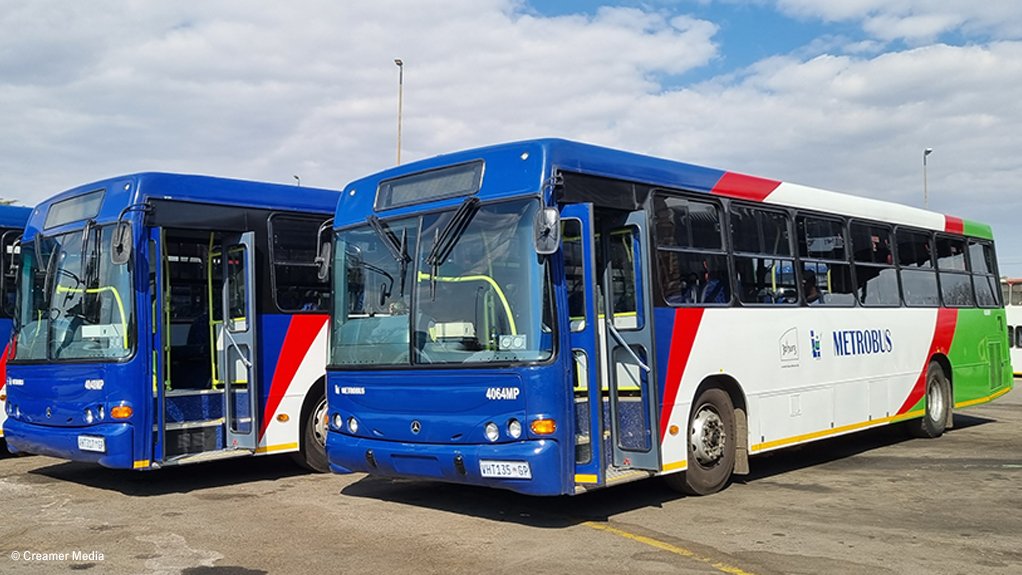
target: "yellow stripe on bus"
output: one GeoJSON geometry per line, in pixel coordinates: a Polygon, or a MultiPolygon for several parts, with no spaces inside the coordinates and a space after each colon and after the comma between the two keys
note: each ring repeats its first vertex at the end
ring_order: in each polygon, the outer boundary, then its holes
{"type": "Polygon", "coordinates": [[[955,407],[967,407],[989,402],[1009,392],[1012,388],[1012,386],[1007,386],[994,393],[985,397],[966,401],[955,404],[955,407]]]}
{"type": "Polygon", "coordinates": [[[807,441],[845,433],[852,431],[894,422],[910,419],[921,416],[926,412],[920,410],[895,416],[881,418],[820,431],[771,441],[752,445],[749,450],[753,452],[807,441]]]}
{"type": "Polygon", "coordinates": [[[292,443],[281,444],[266,446],[258,447],[254,452],[258,454],[277,452],[287,450],[294,450],[298,449],[299,445],[296,441],[292,443]]]}
{"type": "Polygon", "coordinates": [[[133,465],[134,469],[146,468],[150,466],[150,460],[137,460],[139,461],[134,461],[133,465]]]}
{"type": "Polygon", "coordinates": [[[676,461],[678,462],[667,463],[663,465],[663,471],[671,471],[686,468],[687,466],[687,460],[676,461]]]}
{"type": "Polygon", "coordinates": [[[587,474],[575,474],[575,483],[594,484],[598,482],[598,476],[594,474],[593,475],[587,474]]]}

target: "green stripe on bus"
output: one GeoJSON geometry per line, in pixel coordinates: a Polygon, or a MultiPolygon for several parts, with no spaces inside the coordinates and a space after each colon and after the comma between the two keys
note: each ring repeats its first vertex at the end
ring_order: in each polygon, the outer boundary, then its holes
{"type": "Polygon", "coordinates": [[[992,229],[989,225],[965,219],[963,222],[963,230],[965,235],[975,237],[991,240],[993,239],[992,229]]]}

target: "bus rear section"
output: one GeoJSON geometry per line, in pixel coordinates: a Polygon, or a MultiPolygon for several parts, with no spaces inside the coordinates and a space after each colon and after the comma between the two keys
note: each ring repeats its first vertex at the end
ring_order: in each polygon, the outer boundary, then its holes
{"type": "Polygon", "coordinates": [[[304,197],[294,201],[290,187],[214,178],[165,174],[139,174],[83,186],[43,203],[25,234],[18,303],[19,327],[9,368],[8,437],[11,449],[120,468],[143,469],[251,454],[294,452],[302,465],[325,470],[323,415],[327,285],[317,279],[313,262],[316,230],[328,216],[324,206],[335,203],[334,192],[303,188],[304,197]]]}
{"type": "Polygon", "coordinates": [[[4,347],[0,357],[0,440],[4,439],[2,425],[6,419],[6,365],[10,355],[10,345],[17,292],[17,277],[20,260],[20,244],[25,225],[31,213],[31,208],[11,205],[0,205],[0,344],[4,347]]]}

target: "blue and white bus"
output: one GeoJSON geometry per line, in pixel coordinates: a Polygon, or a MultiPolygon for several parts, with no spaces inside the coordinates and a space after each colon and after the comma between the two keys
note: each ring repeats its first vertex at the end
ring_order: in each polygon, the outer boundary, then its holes
{"type": "Polygon", "coordinates": [[[96,463],[112,468],[147,469],[241,455],[293,452],[301,465],[325,471],[324,391],[329,287],[318,278],[314,262],[317,229],[331,216],[339,195],[334,191],[191,175],[139,173],[86,184],[43,201],[34,211],[23,236],[16,327],[7,373],[6,436],[10,450],[96,463]]]}
{"type": "Polygon", "coordinates": [[[0,205],[0,297],[3,301],[0,305],[0,343],[3,347],[3,352],[0,356],[0,439],[3,438],[2,425],[7,416],[4,407],[6,400],[6,366],[9,355],[9,343],[12,331],[12,319],[14,314],[17,289],[17,272],[20,255],[20,241],[25,225],[32,210],[28,207],[9,205],[0,205]]]}
{"type": "Polygon", "coordinates": [[[463,151],[393,168],[353,182],[343,190],[336,213],[331,263],[335,287],[327,384],[329,421],[327,451],[331,469],[491,486],[540,495],[570,494],[657,475],[689,494],[711,493],[724,487],[733,473],[748,473],[750,455],[903,420],[916,435],[936,438],[953,422],[951,410],[995,399],[1011,389],[1012,381],[991,229],[983,224],[911,207],[561,140],[534,140],[463,151]]]}

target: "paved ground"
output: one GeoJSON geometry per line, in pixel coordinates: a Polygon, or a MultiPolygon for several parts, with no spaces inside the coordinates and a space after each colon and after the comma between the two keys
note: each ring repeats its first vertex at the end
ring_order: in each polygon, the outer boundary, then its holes
{"type": "Polygon", "coordinates": [[[0,458],[0,573],[123,573],[213,575],[280,573],[492,573],[853,574],[1022,574],[1022,391],[1017,390],[994,403],[958,412],[954,429],[938,440],[909,440],[896,429],[874,430],[752,460],[753,474],[719,494],[702,498],[679,497],[655,479],[570,498],[530,498],[509,493],[423,482],[395,482],[363,476],[303,475],[285,457],[229,461],[142,474],[117,472],[41,457],[0,458]]]}

